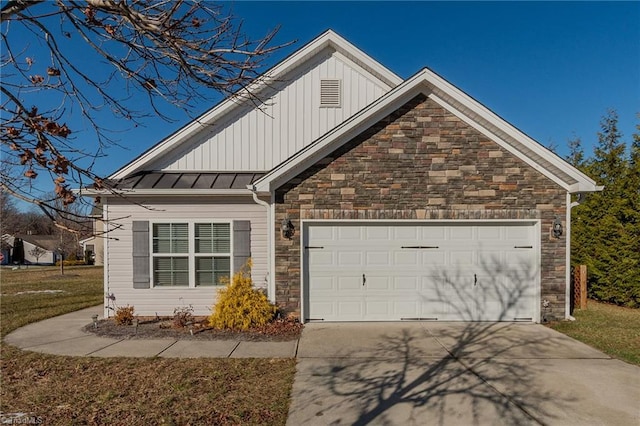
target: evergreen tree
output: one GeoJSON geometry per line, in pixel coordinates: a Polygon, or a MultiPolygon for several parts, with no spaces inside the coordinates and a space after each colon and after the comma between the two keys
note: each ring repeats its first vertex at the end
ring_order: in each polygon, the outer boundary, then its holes
{"type": "Polygon", "coordinates": [[[582,146],[582,142],[580,137],[574,135],[574,137],[568,141],[569,154],[566,158],[567,161],[575,167],[581,170],[585,164],[584,151],[582,146]]]}
{"type": "Polygon", "coordinates": [[[638,170],[640,155],[640,135],[634,135],[630,158],[626,156],[626,145],[621,141],[622,136],[618,129],[618,117],[615,111],[609,110],[602,120],[594,158],[580,164],[579,145],[573,141],[571,160],[600,184],[605,186],[604,191],[588,195],[581,205],[573,209],[573,232],[572,243],[574,264],[587,264],[589,276],[589,293],[591,297],[609,302],[631,306],[640,306],[640,236],[639,232],[640,214],[640,174],[638,170]]]}

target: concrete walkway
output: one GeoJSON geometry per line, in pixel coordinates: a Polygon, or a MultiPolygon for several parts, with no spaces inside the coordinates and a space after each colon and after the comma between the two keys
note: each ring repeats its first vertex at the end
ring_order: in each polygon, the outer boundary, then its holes
{"type": "Polygon", "coordinates": [[[5,342],[25,350],[58,355],[108,357],[154,357],[177,358],[199,358],[203,357],[220,358],[291,358],[297,356],[298,340],[283,342],[252,342],[232,340],[211,340],[141,339],[118,339],[101,337],[82,331],[83,326],[91,323],[92,316],[96,314],[102,316],[103,306],[96,306],[31,324],[17,329],[5,337],[5,342]]]}

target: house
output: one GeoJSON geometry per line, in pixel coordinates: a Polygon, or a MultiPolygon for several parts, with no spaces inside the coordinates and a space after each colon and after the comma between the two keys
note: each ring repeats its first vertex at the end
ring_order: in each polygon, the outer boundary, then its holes
{"type": "Polygon", "coordinates": [[[96,201],[93,206],[89,216],[92,220],[91,225],[91,236],[90,236],[79,241],[84,256],[89,256],[92,263],[97,266],[101,266],[104,265],[104,227],[105,225],[102,220],[102,209],[100,201],[96,201]]]}
{"type": "Polygon", "coordinates": [[[59,245],[59,237],[48,235],[20,234],[13,235],[9,234],[4,234],[1,238],[3,249],[3,264],[12,264],[16,263],[30,265],[51,265],[55,264],[56,258],[56,250],[59,245]]]}
{"type": "Polygon", "coordinates": [[[327,31],[282,61],[249,88],[263,103],[243,100],[242,96],[224,101],[128,163],[110,177],[116,191],[126,197],[88,189],[85,194],[102,196],[104,221],[118,225],[105,240],[105,293],[114,296],[117,305],[133,305],[139,315],[171,315],[175,307],[192,304],[197,315],[209,314],[218,288],[251,257],[253,262],[252,278],[284,311],[299,315],[303,321],[487,320],[536,322],[569,317],[569,243],[572,196],[602,190],[589,178],[426,67],[405,81],[331,30],[327,31]]]}

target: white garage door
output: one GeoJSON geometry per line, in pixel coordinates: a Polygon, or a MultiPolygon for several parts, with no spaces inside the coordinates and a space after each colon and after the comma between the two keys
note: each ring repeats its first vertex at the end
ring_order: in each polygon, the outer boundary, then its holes
{"type": "Polygon", "coordinates": [[[425,320],[499,321],[534,320],[539,281],[537,231],[534,223],[428,223],[390,223],[333,222],[329,223],[308,223],[304,230],[304,315],[307,320],[342,321],[425,320]]]}

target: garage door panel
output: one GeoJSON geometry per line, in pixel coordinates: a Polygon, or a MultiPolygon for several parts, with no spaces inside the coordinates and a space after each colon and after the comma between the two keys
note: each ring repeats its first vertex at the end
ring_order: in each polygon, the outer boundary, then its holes
{"type": "Polygon", "coordinates": [[[382,318],[382,319],[389,318],[393,313],[393,308],[388,301],[375,298],[365,298],[365,315],[371,319],[382,318]]]}
{"type": "Polygon", "coordinates": [[[322,318],[329,321],[396,320],[404,318],[429,318],[441,320],[512,320],[516,318],[532,318],[536,308],[538,271],[535,227],[532,223],[504,224],[425,224],[407,223],[400,225],[344,222],[328,224],[309,224],[305,233],[307,246],[323,248],[305,250],[305,309],[307,318],[322,318]],[[363,273],[367,280],[363,286],[363,273]]]}
{"type": "Polygon", "coordinates": [[[361,276],[355,275],[344,275],[337,278],[337,286],[336,290],[344,292],[345,291],[356,291],[360,293],[362,285],[362,280],[361,276]]]}
{"type": "Polygon", "coordinates": [[[435,241],[444,241],[446,238],[446,227],[442,226],[420,226],[421,234],[421,240],[426,242],[435,241]]]}
{"type": "Polygon", "coordinates": [[[456,249],[450,251],[450,266],[461,268],[465,266],[473,265],[475,257],[475,252],[470,250],[454,250],[456,249]]]}
{"type": "Polygon", "coordinates": [[[503,239],[503,227],[497,226],[481,226],[477,228],[477,239],[480,241],[499,241],[503,239]]]}
{"type": "Polygon", "coordinates": [[[334,301],[330,300],[322,301],[324,300],[315,300],[313,307],[313,316],[309,318],[317,319],[332,318],[337,318],[338,314],[336,305],[334,301]]]}
{"type": "Polygon", "coordinates": [[[519,226],[521,227],[506,227],[505,230],[506,237],[505,238],[506,241],[516,242],[517,241],[530,241],[532,232],[531,227],[519,226]]]}
{"type": "Polygon", "coordinates": [[[337,240],[340,241],[351,241],[349,240],[362,241],[362,227],[338,227],[338,236],[337,240]]]}
{"type": "Polygon", "coordinates": [[[372,251],[367,251],[366,256],[366,262],[367,266],[388,266],[391,264],[390,259],[390,253],[387,251],[374,252],[372,251]]]}
{"type": "Polygon", "coordinates": [[[317,241],[318,240],[331,241],[335,240],[335,234],[336,228],[333,227],[317,226],[307,228],[307,235],[309,240],[317,241]]]}
{"type": "Polygon", "coordinates": [[[387,292],[393,290],[392,279],[388,275],[386,276],[374,275],[370,274],[366,276],[366,284],[361,286],[366,293],[383,291],[387,292]]]}
{"type": "Polygon", "coordinates": [[[391,238],[390,233],[390,228],[387,226],[381,226],[373,227],[369,226],[365,228],[366,240],[380,240],[387,241],[391,238]]]}
{"type": "Polygon", "coordinates": [[[395,251],[392,253],[393,257],[393,264],[395,265],[406,266],[410,265],[414,266],[418,265],[419,254],[417,251],[402,250],[398,251],[395,251]]]}
{"type": "Polygon", "coordinates": [[[474,227],[468,226],[452,226],[449,228],[450,232],[450,241],[464,241],[468,242],[474,240],[474,227]]]}
{"type": "Polygon", "coordinates": [[[393,278],[394,283],[393,288],[398,291],[414,291],[416,292],[420,290],[419,277],[413,276],[397,276],[393,278]]]}
{"type": "Polygon", "coordinates": [[[350,267],[355,266],[359,267],[364,266],[364,253],[360,251],[355,251],[339,250],[337,258],[337,265],[341,267],[344,266],[350,267]]]}
{"type": "Polygon", "coordinates": [[[329,292],[329,294],[333,294],[338,289],[336,284],[337,278],[334,276],[320,276],[316,273],[309,281],[309,286],[314,293],[329,292]]]}
{"type": "Polygon", "coordinates": [[[493,270],[499,271],[505,264],[505,253],[503,250],[481,249],[478,253],[478,263],[480,267],[485,268],[489,268],[493,270]]]}
{"type": "Polygon", "coordinates": [[[403,241],[401,240],[412,241],[418,241],[421,239],[420,232],[420,228],[412,226],[401,226],[397,227],[392,228],[393,239],[403,241]]]}
{"type": "Polygon", "coordinates": [[[410,299],[406,299],[394,299],[389,302],[393,307],[393,312],[396,314],[395,317],[400,319],[403,318],[417,318],[422,317],[421,304],[417,298],[410,299]]]}
{"type": "Polygon", "coordinates": [[[319,266],[323,267],[330,266],[334,266],[336,262],[335,259],[336,257],[334,252],[328,251],[313,250],[307,253],[309,264],[315,267],[319,266]]]}

